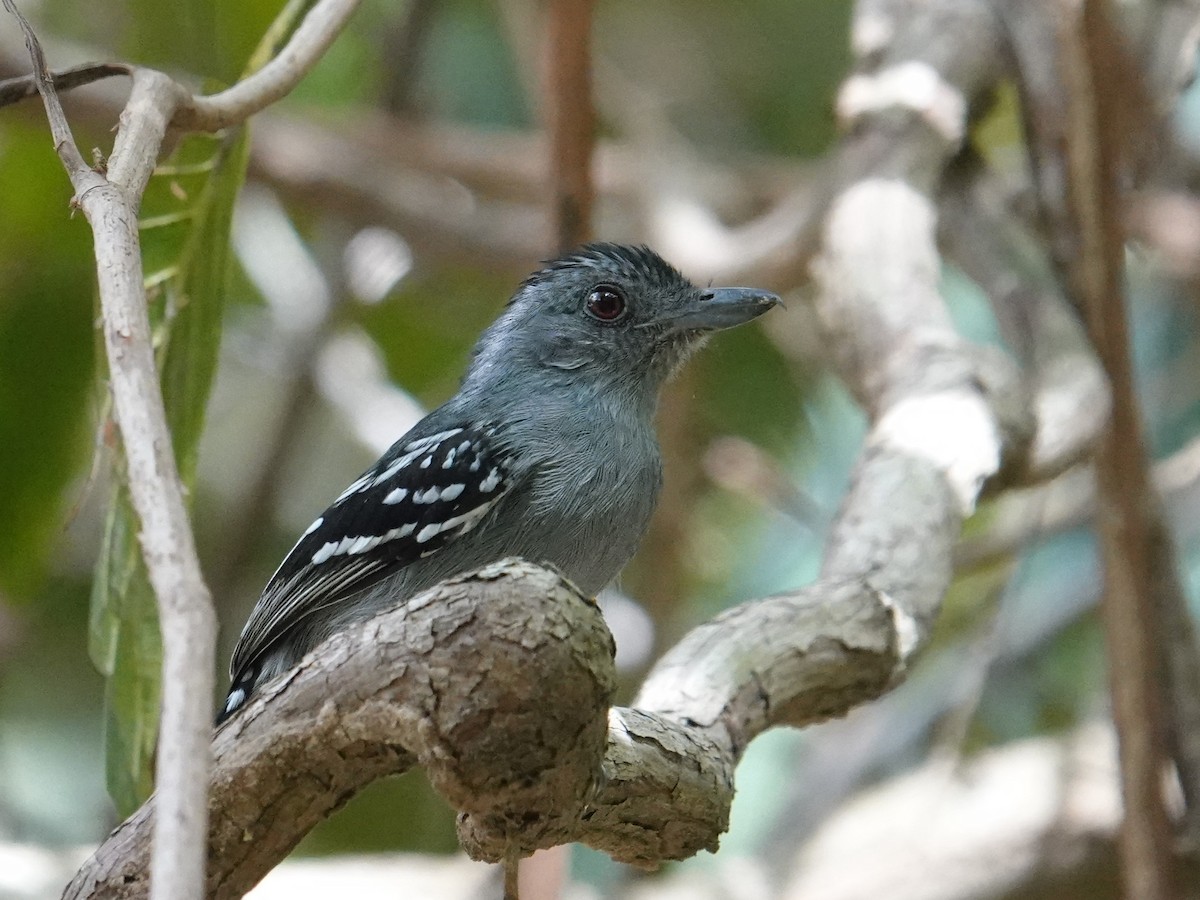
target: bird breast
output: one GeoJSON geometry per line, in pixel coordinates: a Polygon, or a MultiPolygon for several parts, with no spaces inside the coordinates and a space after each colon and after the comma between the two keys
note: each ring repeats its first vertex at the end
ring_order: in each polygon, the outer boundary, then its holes
{"type": "Polygon", "coordinates": [[[649,522],[662,484],[661,461],[652,426],[647,423],[616,421],[600,415],[591,420],[582,418],[568,427],[535,437],[537,462],[528,473],[529,490],[521,492],[519,501],[500,511],[496,530],[504,530],[513,538],[515,555],[554,564],[586,593],[595,594],[614,578],[636,550],[649,522]]]}

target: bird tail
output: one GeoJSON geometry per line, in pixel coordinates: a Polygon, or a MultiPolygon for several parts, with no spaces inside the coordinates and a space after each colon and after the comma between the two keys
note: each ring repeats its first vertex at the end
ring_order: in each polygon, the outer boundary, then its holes
{"type": "Polygon", "coordinates": [[[215,725],[219,726],[245,705],[255,689],[259,673],[259,665],[253,664],[244,669],[234,678],[224,703],[216,716],[215,725]]]}

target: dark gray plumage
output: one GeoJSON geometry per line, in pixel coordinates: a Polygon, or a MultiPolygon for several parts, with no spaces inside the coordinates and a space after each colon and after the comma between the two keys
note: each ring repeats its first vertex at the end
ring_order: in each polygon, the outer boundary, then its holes
{"type": "Polygon", "coordinates": [[[779,302],[772,294],[748,288],[698,289],[650,249],[595,243],[551,262],[520,285],[501,316],[481,335],[459,393],[421,421],[339,497],[301,538],[270,581],[245,626],[231,662],[232,686],[220,719],[237,710],[259,684],[295,665],[310,649],[335,632],[393,606],[448,577],[511,555],[553,564],[589,595],[611,582],[636,549],[654,508],[663,476],[652,418],[662,384],[712,331],[749,321],[779,302]]]}

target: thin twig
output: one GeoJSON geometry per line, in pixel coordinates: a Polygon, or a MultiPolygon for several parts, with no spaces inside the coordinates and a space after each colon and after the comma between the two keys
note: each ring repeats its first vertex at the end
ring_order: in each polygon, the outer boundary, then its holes
{"type": "Polygon", "coordinates": [[[1088,459],[1108,416],[1109,397],[1107,382],[1084,331],[1041,244],[1009,208],[1000,195],[997,179],[989,178],[978,157],[966,152],[950,172],[941,196],[939,230],[948,253],[972,280],[986,293],[1006,345],[1014,351],[1028,375],[1028,404],[1035,410],[1038,428],[1014,478],[1017,483],[1050,478],[1088,459]]]}
{"type": "MultiPolygon", "coordinates": [[[[87,63],[50,73],[50,78],[56,89],[61,92],[83,86],[108,77],[131,74],[133,67],[118,63],[87,63]]],[[[39,93],[37,75],[24,75],[0,81],[0,108],[36,95],[39,93]]]]}
{"type": "MultiPolygon", "coordinates": [[[[955,566],[960,573],[974,571],[1010,558],[1033,543],[1088,524],[1094,520],[1096,512],[1095,476],[1090,466],[1080,466],[1065,473],[1052,481],[1022,490],[1011,491],[996,499],[988,513],[986,529],[961,542],[955,551],[955,566]]],[[[1153,488],[1163,497],[1168,507],[1181,507],[1192,502],[1200,484],[1200,439],[1194,439],[1171,456],[1156,462],[1152,472],[1153,488]]]]}
{"type": "Polygon", "coordinates": [[[75,143],[60,100],[57,95],[52,78],[47,67],[43,51],[31,25],[15,5],[14,0],[3,0],[4,6],[18,20],[33,67],[32,77],[43,100],[56,150],[76,190],[81,191],[76,179],[85,180],[91,171],[75,143]]]}
{"type": "Polygon", "coordinates": [[[286,96],[316,64],[343,29],[358,6],[360,0],[320,0],[307,14],[286,45],[273,59],[257,72],[225,90],[213,95],[193,98],[172,125],[185,130],[214,131],[238,124],[286,96]]]}

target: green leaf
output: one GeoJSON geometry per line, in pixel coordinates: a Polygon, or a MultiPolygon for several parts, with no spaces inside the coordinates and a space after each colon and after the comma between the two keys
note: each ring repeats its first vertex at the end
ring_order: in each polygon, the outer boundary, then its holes
{"type": "Polygon", "coordinates": [[[114,486],[97,575],[93,583],[91,643],[90,650],[93,661],[107,678],[105,689],[106,731],[106,784],[121,816],[127,816],[152,790],[152,776],[160,698],[161,645],[154,597],[141,556],[137,538],[137,518],[130,504],[124,484],[114,486]]]}
{"type": "MultiPolygon", "coordinates": [[[[186,139],[170,160],[160,166],[146,191],[140,222],[145,277],[168,421],[172,434],[176,459],[185,487],[192,487],[198,445],[218,355],[229,266],[229,233],[233,207],[245,174],[248,144],[245,128],[222,139],[201,135],[186,139]]],[[[137,541],[138,523],[123,479],[114,490],[94,582],[90,620],[89,648],[94,663],[108,678],[106,693],[107,786],[121,815],[128,815],[150,793],[160,695],[161,646],[156,603],[137,541]]]]}
{"type": "Polygon", "coordinates": [[[229,234],[234,204],[244,178],[248,152],[247,133],[244,129],[218,153],[220,158],[198,206],[192,231],[179,259],[180,277],[167,279],[164,284],[168,308],[175,311],[162,368],[163,385],[168,421],[175,442],[176,456],[184,482],[190,486],[194,477],[196,452],[203,427],[205,408],[217,363],[229,269],[229,234]]]}

